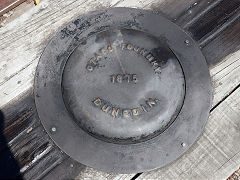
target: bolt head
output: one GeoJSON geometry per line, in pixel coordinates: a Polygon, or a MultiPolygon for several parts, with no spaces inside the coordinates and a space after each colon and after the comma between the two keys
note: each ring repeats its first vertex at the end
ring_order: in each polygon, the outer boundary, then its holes
{"type": "Polygon", "coordinates": [[[190,45],[190,41],[187,39],[183,42],[187,45],[190,45]]]}
{"type": "Polygon", "coordinates": [[[51,130],[52,132],[56,132],[56,127],[52,127],[51,130]]]}
{"type": "Polygon", "coordinates": [[[186,143],[182,142],[181,145],[183,147],[187,146],[186,145],[186,143]]]}

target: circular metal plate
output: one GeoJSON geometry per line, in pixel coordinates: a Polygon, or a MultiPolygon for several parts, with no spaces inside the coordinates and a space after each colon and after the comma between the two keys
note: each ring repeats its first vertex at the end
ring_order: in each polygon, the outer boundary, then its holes
{"type": "Polygon", "coordinates": [[[195,42],[176,25],[162,17],[146,11],[127,8],[115,8],[90,13],[80,17],[67,25],[51,40],[44,52],[38,64],[35,82],[35,99],[38,113],[42,123],[51,137],[60,148],[74,159],[84,164],[107,172],[128,173],[142,172],[163,166],[179,157],[191,146],[200,134],[207,120],[211,102],[211,83],[207,65],[204,58],[195,42]]]}

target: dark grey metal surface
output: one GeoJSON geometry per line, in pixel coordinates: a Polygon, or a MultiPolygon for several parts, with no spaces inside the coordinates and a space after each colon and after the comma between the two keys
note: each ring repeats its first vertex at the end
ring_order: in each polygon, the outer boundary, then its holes
{"type": "Polygon", "coordinates": [[[211,102],[211,86],[209,73],[204,57],[195,42],[177,26],[164,18],[146,11],[127,8],[115,8],[90,13],[80,17],[67,25],[51,40],[44,52],[38,65],[35,81],[35,99],[38,112],[42,123],[51,137],[60,148],[74,159],[84,164],[107,172],[128,173],[142,172],[163,166],[179,157],[191,146],[200,134],[207,120],[211,102]]]}
{"type": "Polygon", "coordinates": [[[134,143],[148,139],[161,133],[175,118],[179,112],[183,103],[185,87],[184,78],[181,67],[178,61],[167,45],[163,45],[155,38],[147,34],[140,31],[125,29],[104,31],[88,38],[85,43],[78,46],[71,55],[64,69],[62,85],[63,89],[63,98],[67,108],[74,118],[77,124],[87,132],[93,135],[97,138],[114,143],[134,143]]]}

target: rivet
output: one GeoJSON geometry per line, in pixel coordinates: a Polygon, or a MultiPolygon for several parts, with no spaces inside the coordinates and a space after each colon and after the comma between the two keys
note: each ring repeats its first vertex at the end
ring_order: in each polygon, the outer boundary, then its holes
{"type": "Polygon", "coordinates": [[[190,41],[186,39],[184,42],[187,46],[190,45],[190,41]]]}
{"type": "Polygon", "coordinates": [[[182,142],[181,145],[183,147],[187,146],[186,145],[186,143],[182,142]]]}
{"type": "Polygon", "coordinates": [[[52,132],[56,132],[57,128],[56,130],[56,127],[52,127],[51,130],[52,132]]]}

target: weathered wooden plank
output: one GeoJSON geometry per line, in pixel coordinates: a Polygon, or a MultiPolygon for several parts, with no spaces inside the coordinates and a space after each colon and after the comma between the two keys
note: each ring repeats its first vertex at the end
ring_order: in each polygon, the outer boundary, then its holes
{"type": "Polygon", "coordinates": [[[228,95],[239,83],[239,58],[240,36],[238,32],[240,31],[240,22],[239,11],[236,10],[240,8],[240,1],[233,1],[229,2],[224,0],[220,0],[216,1],[203,1],[197,2],[186,11],[182,16],[177,19],[177,23],[184,28],[192,33],[193,37],[201,43],[201,41],[205,41],[205,39],[208,39],[208,44],[207,41],[202,50],[206,58],[206,60],[210,68],[211,75],[213,80],[214,91],[214,95],[213,106],[214,106],[228,95]],[[200,40],[194,35],[200,32],[202,32],[202,37],[200,40]],[[217,33],[213,36],[212,35],[216,30],[214,29],[221,27],[222,30],[217,33]],[[217,15],[220,19],[216,21],[215,17],[212,13],[217,11],[217,15]],[[229,24],[228,20],[233,16],[237,18],[229,24]],[[214,26],[210,26],[210,24],[214,24],[214,26]],[[222,65],[218,65],[219,62],[222,65]],[[228,5],[225,7],[226,3],[228,5]]]}
{"type": "Polygon", "coordinates": [[[0,0],[0,16],[7,12],[8,11],[12,9],[18,5],[25,1],[26,0],[0,0]]]}
{"type": "Polygon", "coordinates": [[[240,176],[240,168],[234,172],[227,180],[238,180],[240,176]]]}
{"type": "MultiPolygon", "coordinates": [[[[14,106],[9,107],[5,107],[5,108],[1,110],[4,112],[4,129],[3,133],[8,143],[9,142],[11,141],[16,137],[23,131],[29,127],[33,122],[33,121],[36,117],[36,111],[35,111],[31,108],[34,107],[33,104],[34,102],[32,98],[24,98],[26,102],[14,104],[14,106]]],[[[1,150],[1,146],[0,148],[1,150]]]]}
{"type": "Polygon", "coordinates": [[[53,1],[50,3],[46,0],[45,0],[25,14],[7,25],[3,28],[0,28],[0,42],[1,40],[0,49],[1,52],[0,57],[1,61],[0,62],[0,96],[3,98],[0,102],[0,107],[26,91],[33,86],[33,81],[35,69],[39,58],[44,48],[51,37],[57,30],[60,27],[65,23],[78,16],[81,14],[98,7],[108,7],[111,5],[111,1],[97,2],[92,0],[86,1],[81,0],[79,1],[53,1]],[[27,77],[31,75],[31,78],[27,77]]]}
{"type": "MultiPolygon", "coordinates": [[[[30,14],[23,15],[23,19],[17,20],[6,27],[10,31],[2,31],[5,39],[3,39],[6,44],[10,39],[13,43],[12,48],[5,49],[6,46],[0,46],[2,52],[6,52],[1,57],[4,61],[0,61],[1,69],[0,78],[2,78],[2,85],[0,85],[1,89],[0,93],[3,92],[0,96],[5,98],[2,106],[6,105],[10,100],[18,98],[19,94],[23,93],[32,87],[35,68],[40,55],[50,36],[52,36],[58,27],[65,23],[74,17],[90,9],[88,8],[98,3],[89,1],[84,2],[77,1],[76,3],[79,9],[83,9],[83,12],[78,12],[71,9],[71,8],[75,8],[73,1],[68,1],[64,3],[60,2],[59,7],[53,7],[53,5],[47,1],[43,1],[42,5],[33,9],[30,14]],[[21,23],[25,24],[18,27],[16,27],[15,23],[21,23]],[[10,65],[6,67],[5,63],[8,64],[9,62],[4,62],[5,60],[10,61],[10,65]],[[14,49],[15,56],[8,53],[13,52],[12,49],[14,49]],[[18,37],[13,36],[18,30],[18,37]],[[61,9],[63,9],[61,13],[56,12],[61,9]],[[37,33],[37,37],[33,35],[37,33]],[[25,50],[25,54],[21,53],[25,50]],[[46,25],[42,28],[45,22],[46,25]],[[54,27],[49,25],[54,24],[54,27]],[[53,30],[49,31],[50,27],[53,30]],[[64,17],[64,19],[60,19],[64,17]],[[16,28],[16,30],[12,29],[16,28]]],[[[114,5],[119,6],[126,6],[150,8],[155,8],[155,13],[159,10],[165,14],[168,14],[168,9],[172,8],[179,3],[187,10],[189,7],[189,3],[195,3],[192,1],[185,1],[186,3],[182,3],[182,1],[157,1],[145,1],[143,2],[137,1],[134,6],[134,1],[109,1],[107,2],[101,2],[100,6],[106,7],[114,5]],[[155,4],[153,6],[149,3],[155,4]]],[[[229,60],[229,57],[225,59],[225,65],[219,66],[215,66],[216,79],[220,74],[222,78],[224,73],[228,76],[222,80],[219,77],[218,84],[231,81],[231,70],[234,69],[236,64],[232,64],[231,62],[239,62],[234,60],[238,55],[237,53],[233,58],[229,60]],[[229,63],[233,69],[222,70],[227,68],[229,63]]],[[[133,176],[117,175],[116,176],[94,170],[92,168],[88,168],[81,172],[78,178],[86,177],[90,179],[94,177],[90,174],[94,174],[99,177],[111,179],[116,178],[123,178],[128,179],[133,176]]],[[[178,12],[177,14],[174,10],[175,15],[168,15],[172,18],[176,18],[181,12],[175,7],[178,12]]],[[[236,69],[234,78],[239,75],[236,69]]],[[[239,81],[234,81],[233,88],[239,81]]],[[[52,2],[55,6],[59,3],[52,2]]],[[[226,92],[230,91],[226,86],[226,92]]],[[[222,92],[219,87],[220,94],[222,92]]]]}
{"type": "MultiPolygon", "coordinates": [[[[88,8],[93,6],[95,2],[88,1],[82,2],[84,1],[74,3],[69,1],[60,4],[65,8],[61,8],[62,12],[60,14],[58,11],[60,7],[57,7],[56,4],[50,4],[46,0],[42,4],[33,10],[32,9],[28,15],[25,15],[9,25],[8,24],[2,32],[1,42],[3,42],[0,46],[2,53],[3,51],[2,57],[9,56],[1,61],[2,66],[0,80],[1,78],[1,91],[3,98],[1,102],[2,107],[11,99],[17,98],[23,93],[32,87],[35,68],[39,57],[49,38],[56,30],[60,26],[74,17],[79,15],[79,11],[73,11],[73,7],[78,6],[81,8],[88,8]],[[15,47],[18,52],[14,55],[8,53],[14,49],[15,47]],[[20,27],[16,27],[16,23],[21,23],[20,27]],[[53,22],[56,28],[52,28],[51,24],[52,24],[53,22]],[[51,27],[51,31],[44,31],[51,27]],[[11,45],[8,43],[11,38],[11,45]],[[64,16],[64,19],[60,19],[64,16]],[[23,40],[25,44],[22,44],[23,40]]],[[[46,162],[45,159],[50,155],[46,155],[34,166],[31,162],[35,159],[21,159],[22,156],[18,157],[21,161],[22,171],[24,170],[25,178],[32,178],[34,174],[36,177],[40,177],[40,173],[36,174],[35,169],[41,169],[45,166],[38,166],[42,162],[46,162]]],[[[102,178],[111,179],[115,178],[119,179],[124,177],[128,179],[134,175],[118,175],[110,174],[98,171],[91,168],[87,168],[81,172],[78,178],[84,177],[93,178],[93,175],[101,176],[102,178]]],[[[143,7],[149,9],[153,1],[110,1],[105,4],[102,2],[106,7],[114,5],[119,6],[143,7]]],[[[40,150],[42,146],[46,148],[46,143],[39,145],[35,142],[36,149],[32,149],[27,153],[23,153],[27,154],[35,151],[39,148],[40,150]]],[[[172,3],[164,4],[163,9],[167,8],[167,5],[172,6],[173,4],[173,0],[172,3]]],[[[14,136],[6,133],[6,135],[10,141],[14,136]]],[[[31,134],[28,135],[24,137],[28,140],[26,141],[30,141],[31,134]]],[[[53,171],[56,169],[61,169],[62,166],[57,166],[53,171]]],[[[189,5],[184,2],[185,9],[189,5]]],[[[13,152],[18,152],[18,149],[13,149],[13,152]]],[[[26,111],[25,113],[19,115],[28,115],[26,111]]],[[[16,120],[14,124],[20,125],[16,120]]],[[[12,132],[9,128],[6,132],[12,132]]],[[[25,121],[19,120],[19,122],[24,123],[25,121]]],[[[157,4],[159,6],[163,0],[157,4]]],[[[179,13],[181,8],[177,8],[179,13]]],[[[51,154],[51,150],[46,154],[51,154]]],[[[33,132],[38,130],[32,129],[33,132]]],[[[50,158],[49,162],[53,161],[50,158]]],[[[190,0],[185,2],[191,2],[190,0]]],[[[41,171],[39,172],[43,173],[45,172],[41,171]]],[[[179,5],[178,3],[175,8],[179,5]]],[[[12,125],[12,127],[16,128],[12,125]]]]}
{"type": "Polygon", "coordinates": [[[23,176],[24,179],[41,179],[44,175],[50,171],[62,161],[62,156],[59,152],[59,150],[55,147],[51,150],[49,150],[49,153],[42,157],[41,160],[32,167],[31,168],[30,170],[26,171],[23,176]]]}
{"type": "MultiPolygon", "coordinates": [[[[229,95],[230,92],[240,84],[240,50],[224,58],[221,63],[211,68],[210,72],[212,77],[214,90],[213,107],[217,105],[223,98],[229,95]]],[[[222,166],[222,171],[218,170],[212,178],[218,179],[222,179],[230,175],[232,171],[234,171],[237,165],[234,161],[239,161],[238,156],[233,154],[229,155],[227,156],[234,156],[229,159],[225,159],[219,162],[218,167],[222,166]],[[223,171],[223,167],[225,168],[223,171]]],[[[212,154],[210,153],[216,153],[213,148],[207,152],[203,151],[203,149],[198,146],[194,145],[196,149],[193,153],[190,149],[186,154],[188,158],[188,153],[190,153],[193,160],[185,160],[185,155],[178,160],[183,163],[180,166],[184,163],[190,164],[187,167],[193,171],[199,168],[194,163],[201,163],[197,161],[195,162],[194,158],[201,157],[201,153],[205,153],[202,156],[202,161],[204,160],[206,161],[212,154]],[[209,156],[206,156],[206,153],[209,153],[209,156]]],[[[175,179],[179,175],[175,167],[176,172],[171,172],[171,164],[165,168],[170,168],[166,172],[170,174],[168,177],[165,172],[164,176],[159,176],[159,172],[160,174],[166,171],[161,169],[156,171],[151,172],[151,174],[146,176],[144,175],[142,176],[146,179],[150,178],[151,179],[166,178],[166,176],[170,179],[175,179]],[[174,173],[177,176],[173,176],[174,173]]],[[[234,140],[236,140],[236,137],[232,136],[232,132],[230,136],[234,139],[228,139],[229,141],[224,142],[230,146],[234,145],[234,140]]],[[[218,122],[219,120],[218,112],[210,116],[215,118],[212,120],[208,121],[214,121],[218,122]]],[[[218,126],[210,124],[205,128],[212,128],[211,131],[216,131],[215,126],[218,126]]],[[[221,130],[224,126],[218,128],[219,133],[213,134],[217,136],[222,133],[223,129],[221,130]]],[[[209,172],[209,166],[205,169],[210,176],[215,170],[209,172]]],[[[202,143],[206,143],[207,139],[206,138],[199,141],[202,143]]],[[[238,123],[240,127],[240,111],[238,117],[238,123]]],[[[225,133],[230,133],[230,129],[225,129],[225,133]]],[[[216,148],[220,150],[223,147],[217,146],[216,148]]],[[[221,119],[221,121],[225,121],[222,123],[227,123],[225,119],[221,119]]],[[[201,173],[205,173],[204,170],[204,164],[201,173]]],[[[196,177],[194,176],[189,176],[189,179],[196,177]]],[[[216,143],[213,139],[211,143],[216,143]]],[[[208,165],[213,167],[213,163],[208,165]]],[[[239,147],[238,143],[235,144],[239,147]]],[[[197,144],[200,143],[197,140],[197,144]]],[[[232,119],[230,117],[229,121],[232,119]]],[[[225,136],[220,136],[223,137],[225,136]]]]}
{"type": "MultiPolygon", "coordinates": [[[[10,106],[6,106],[0,111],[3,115],[1,119],[0,130],[1,139],[0,154],[1,164],[0,162],[0,167],[4,166],[4,164],[2,165],[3,160],[7,155],[11,157],[15,157],[15,161],[11,160],[12,164],[14,164],[16,168],[11,167],[7,167],[9,171],[16,169],[22,173],[24,178],[29,179],[33,179],[41,176],[51,170],[55,166],[62,160],[62,154],[58,148],[54,144],[44,130],[41,124],[37,115],[32,91],[30,91],[25,95],[23,96],[21,101],[15,103],[10,106]],[[6,124],[2,133],[2,123],[6,124]]],[[[3,170],[5,169],[1,168],[0,174],[0,178],[7,174],[3,170]]],[[[17,171],[12,173],[12,178],[17,175],[17,171]]]]}
{"type": "Polygon", "coordinates": [[[144,173],[139,176],[138,179],[217,179],[226,179],[233,171],[239,167],[240,161],[240,117],[240,87],[235,92],[230,95],[227,99],[216,108],[212,112],[202,135],[199,139],[182,157],[165,167],[154,171],[144,173]]]}
{"type": "Polygon", "coordinates": [[[164,0],[160,1],[157,1],[151,4],[151,10],[155,13],[160,14],[165,16],[169,19],[173,21],[175,21],[180,16],[196,2],[196,0],[177,0],[179,1],[173,0],[164,0]]]}
{"type": "Polygon", "coordinates": [[[239,52],[240,46],[240,37],[239,33],[240,29],[240,17],[239,17],[221,32],[207,44],[202,48],[203,53],[205,56],[208,64],[210,68],[210,73],[211,73],[214,90],[214,94],[213,105],[214,106],[222,100],[240,84],[240,50],[239,52]]]}
{"type": "MultiPolygon", "coordinates": [[[[240,74],[239,63],[240,51],[234,52],[233,53],[229,47],[229,49],[225,47],[225,50],[229,53],[225,53],[225,55],[220,58],[215,56],[211,56],[211,59],[213,59],[217,62],[221,62],[222,60],[222,63],[211,67],[211,75],[213,79],[214,89],[214,93],[213,106],[217,105],[221,100],[225,97],[235,88],[240,84],[240,74]],[[225,57],[225,56],[229,54],[231,54],[229,56],[225,57]],[[221,58],[226,57],[223,59],[221,58]]],[[[220,173],[217,171],[212,178],[214,178],[218,177],[218,179],[224,177],[228,177],[225,175],[231,173],[231,171],[233,171],[236,166],[236,164],[232,163],[227,163],[230,166],[226,166],[226,161],[229,162],[230,160],[229,159],[224,159],[226,160],[218,163],[228,169],[228,171],[223,171],[226,173],[220,173]]],[[[233,38],[239,34],[233,32],[231,33],[227,33],[225,32],[232,28],[231,26],[222,32],[219,36],[220,38],[225,37],[226,34],[233,38]]],[[[236,40],[229,44],[233,49],[233,47],[237,49],[239,38],[236,38],[236,40]]],[[[145,179],[153,179],[153,176],[149,176],[145,179]]],[[[206,33],[211,33],[214,29],[214,27],[211,31],[210,30],[206,33]]],[[[220,53],[220,51],[215,50],[216,54],[220,53]]],[[[171,179],[175,179],[178,177],[176,176],[173,178],[171,179]]],[[[208,45],[204,50],[209,48],[208,45]]],[[[238,22],[236,22],[232,24],[238,24],[238,22]]],[[[158,175],[156,177],[160,178],[158,176],[158,175]]],[[[214,45],[217,46],[217,44],[214,45]]],[[[209,57],[208,55],[207,58],[209,57]]],[[[210,175],[210,170],[209,173],[210,175]]]]}
{"type": "MultiPolygon", "coordinates": [[[[226,107],[222,108],[222,105],[216,107],[216,105],[220,102],[239,86],[240,82],[240,52],[239,47],[240,43],[239,38],[239,21],[238,19],[224,30],[203,48],[203,51],[209,64],[211,64],[210,71],[213,82],[214,92],[213,107],[215,106],[217,110],[212,113],[211,116],[203,134],[197,142],[183,157],[168,166],[161,169],[140,175],[140,179],[145,179],[149,178],[154,179],[177,179],[175,178],[184,179],[223,179],[228,177],[237,166],[239,166],[239,150],[240,142],[235,142],[239,137],[239,133],[233,132],[231,128],[225,125],[234,120],[237,124],[234,129],[239,128],[240,123],[239,110],[236,110],[237,112],[234,117],[231,113],[226,116],[227,110],[223,111],[226,107]],[[227,136],[223,142],[220,140],[227,136]],[[205,134],[207,131],[210,134],[205,134]]],[[[240,101],[235,92],[231,97],[232,99],[236,98],[238,102],[240,101]]],[[[211,33],[210,31],[206,31],[206,33],[211,33]]],[[[196,21],[196,25],[200,22],[196,21]]],[[[235,106],[234,102],[232,106],[235,106]]],[[[232,103],[228,103],[228,105],[232,103]]],[[[231,106],[227,108],[231,108],[231,106]]]]}
{"type": "Polygon", "coordinates": [[[191,33],[195,40],[198,41],[202,41],[201,39],[205,38],[216,29],[217,29],[225,23],[235,14],[239,11],[240,5],[240,1],[238,0],[230,0],[232,1],[226,0],[222,0],[215,6],[208,11],[204,13],[200,13],[200,15],[197,19],[186,26],[184,28],[191,33]]]}
{"type": "Polygon", "coordinates": [[[52,179],[56,179],[60,180],[73,179],[80,173],[78,172],[85,171],[83,170],[87,167],[85,166],[80,164],[69,157],[65,155],[64,159],[61,163],[48,173],[45,175],[44,175],[42,179],[47,179],[45,180],[52,179]]]}
{"type": "Polygon", "coordinates": [[[204,47],[203,46],[202,50],[207,60],[209,66],[213,66],[218,63],[219,63],[219,61],[228,55],[233,53],[240,49],[240,33],[239,35],[240,29],[240,17],[237,19],[224,30],[220,33],[213,39],[204,47]]]}
{"type": "Polygon", "coordinates": [[[212,1],[200,1],[195,3],[181,16],[177,19],[176,23],[190,33],[195,40],[198,41],[204,52],[206,56],[208,65],[212,66],[219,62],[219,60],[239,49],[238,47],[239,43],[239,30],[240,26],[239,22],[240,16],[240,1],[238,0],[231,1],[223,0],[216,0],[212,1]],[[209,44],[207,48],[203,47],[210,43],[211,47],[209,44]],[[231,47],[225,47],[230,45],[231,47]],[[213,38],[215,40],[212,42],[213,38]]]}
{"type": "Polygon", "coordinates": [[[105,180],[130,180],[133,176],[134,178],[134,174],[118,174],[108,173],[97,170],[94,169],[90,167],[86,167],[83,171],[81,171],[77,177],[74,179],[80,180],[84,179],[85,180],[85,179],[90,180],[100,180],[98,179],[105,180]]]}
{"type": "Polygon", "coordinates": [[[200,0],[196,1],[185,11],[176,19],[176,24],[177,24],[183,28],[185,28],[197,21],[197,19],[207,12],[211,9],[217,6],[222,0],[213,0],[203,1],[200,0]]]}
{"type": "Polygon", "coordinates": [[[215,106],[231,93],[240,83],[240,50],[237,51],[227,56],[227,57],[221,60],[223,61],[216,66],[212,68],[210,72],[211,74],[212,79],[212,83],[214,91],[213,106],[215,106]]]}
{"type": "MultiPolygon", "coordinates": [[[[113,5],[143,8],[150,9],[150,3],[153,3],[163,10],[170,8],[175,8],[179,11],[184,9],[180,8],[178,2],[174,7],[173,5],[175,1],[170,1],[164,4],[165,0],[155,3],[158,1],[132,1],[128,0],[119,2],[115,0],[113,1],[99,1],[96,7],[96,1],[91,0],[85,1],[82,0],[78,1],[63,1],[53,2],[43,1],[39,5],[6,26],[0,29],[1,38],[0,39],[1,42],[0,47],[1,54],[0,71],[0,86],[4,85],[7,82],[9,82],[5,87],[15,86],[15,83],[16,79],[12,80],[15,76],[22,75],[22,71],[26,72],[28,75],[35,72],[31,69],[35,69],[37,62],[43,50],[50,38],[63,24],[80,15],[91,10],[108,7],[113,5]],[[11,53],[13,49],[15,53],[11,53]],[[61,12],[59,9],[61,5],[61,12]],[[159,6],[163,3],[163,6],[159,6]]],[[[22,93],[31,87],[32,87],[33,82],[26,82],[26,83],[23,87],[17,89],[19,93],[12,93],[12,91],[7,90],[7,92],[1,94],[2,97],[7,96],[1,103],[0,106],[17,97],[17,95],[22,93]]],[[[184,7],[189,6],[190,0],[185,0],[184,7]]]]}

